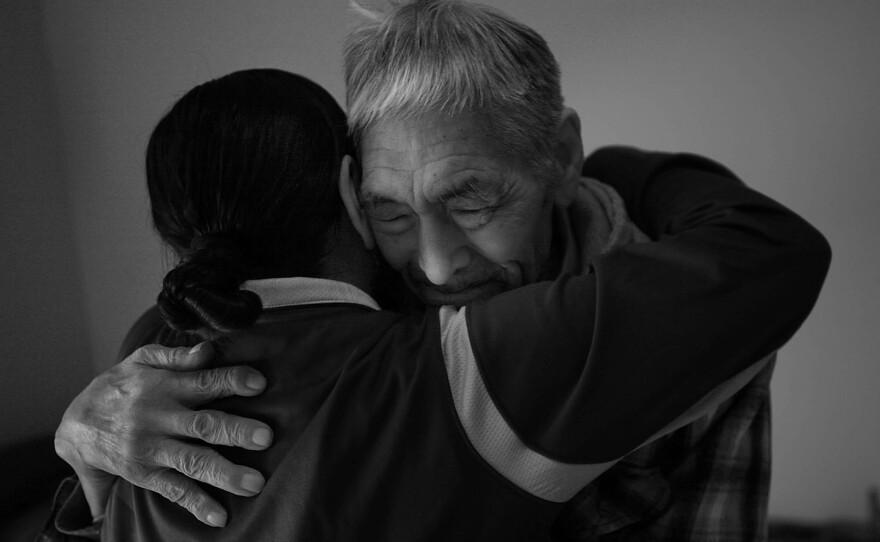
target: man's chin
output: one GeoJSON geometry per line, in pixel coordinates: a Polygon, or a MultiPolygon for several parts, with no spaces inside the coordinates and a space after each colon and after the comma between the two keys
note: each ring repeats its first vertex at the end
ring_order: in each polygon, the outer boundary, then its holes
{"type": "Polygon", "coordinates": [[[472,301],[484,300],[492,297],[507,290],[507,286],[503,283],[498,281],[492,281],[475,286],[459,290],[452,291],[440,290],[426,286],[420,286],[417,290],[417,294],[427,306],[434,306],[451,305],[456,307],[460,307],[472,301]]]}

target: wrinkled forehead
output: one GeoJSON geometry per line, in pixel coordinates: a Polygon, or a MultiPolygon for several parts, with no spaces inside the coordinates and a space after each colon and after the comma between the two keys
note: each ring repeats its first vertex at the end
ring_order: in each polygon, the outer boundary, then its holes
{"type": "Polygon", "coordinates": [[[413,197],[413,189],[428,200],[441,200],[466,186],[473,190],[474,186],[483,185],[488,189],[504,180],[506,171],[517,160],[503,154],[475,119],[469,116],[424,115],[420,117],[382,123],[365,131],[360,147],[363,175],[361,194],[368,199],[375,196],[387,196],[398,200],[413,197]]]}
{"type": "Polygon", "coordinates": [[[408,158],[414,150],[439,157],[460,152],[465,148],[470,147],[476,152],[484,154],[496,152],[494,142],[490,139],[491,130],[488,120],[469,114],[463,114],[452,116],[441,113],[426,113],[421,115],[397,119],[391,118],[371,125],[365,129],[359,148],[363,159],[369,160],[380,150],[397,162],[389,165],[404,166],[399,160],[408,158]]]}

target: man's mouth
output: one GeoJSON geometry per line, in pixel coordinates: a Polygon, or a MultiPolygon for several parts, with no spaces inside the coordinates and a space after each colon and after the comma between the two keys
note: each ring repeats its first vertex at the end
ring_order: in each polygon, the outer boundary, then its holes
{"type": "Polygon", "coordinates": [[[416,290],[418,294],[427,305],[434,306],[445,305],[462,306],[472,301],[487,299],[506,290],[507,286],[502,281],[494,280],[479,283],[452,287],[448,285],[435,285],[419,281],[416,285],[416,290]]]}

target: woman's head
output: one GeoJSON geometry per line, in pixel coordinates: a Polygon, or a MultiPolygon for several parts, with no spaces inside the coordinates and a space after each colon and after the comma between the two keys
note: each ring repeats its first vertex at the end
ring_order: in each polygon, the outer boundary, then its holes
{"type": "Polygon", "coordinates": [[[180,265],[168,274],[158,303],[166,319],[175,328],[189,330],[212,328],[221,332],[248,326],[260,312],[259,300],[253,293],[238,291],[242,281],[277,276],[317,276],[320,262],[325,255],[327,234],[345,214],[338,190],[338,177],[344,155],[353,153],[347,136],[345,114],[323,88],[305,78],[279,70],[259,69],[236,72],[203,84],[186,93],[158,123],[149,141],[146,160],[147,180],[155,229],[180,259],[180,265]]]}

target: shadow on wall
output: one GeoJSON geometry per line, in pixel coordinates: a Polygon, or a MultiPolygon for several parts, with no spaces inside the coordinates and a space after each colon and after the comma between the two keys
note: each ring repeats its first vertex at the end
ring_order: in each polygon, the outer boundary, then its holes
{"type": "Polygon", "coordinates": [[[39,3],[26,0],[5,0],[0,18],[0,141],[0,176],[3,180],[3,195],[0,199],[0,253],[4,256],[0,269],[0,298],[4,301],[0,315],[0,359],[3,375],[0,379],[0,447],[40,436],[53,434],[65,407],[86,384],[91,376],[90,352],[83,308],[83,295],[73,233],[70,199],[63,177],[57,119],[47,58],[44,51],[39,3]]]}

